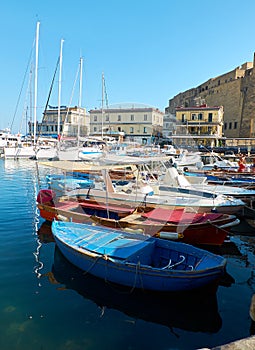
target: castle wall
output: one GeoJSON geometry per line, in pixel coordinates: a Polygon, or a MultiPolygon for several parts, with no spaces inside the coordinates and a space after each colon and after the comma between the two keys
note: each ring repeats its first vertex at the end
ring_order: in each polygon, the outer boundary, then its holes
{"type": "Polygon", "coordinates": [[[224,136],[232,138],[234,137],[243,138],[255,137],[255,67],[255,53],[254,55],[254,61],[245,63],[234,70],[217,77],[208,80],[197,87],[190,89],[175,96],[169,100],[169,105],[166,109],[166,113],[175,114],[175,107],[189,107],[206,103],[209,106],[218,106],[222,105],[224,109],[224,129],[223,127],[224,136]]]}

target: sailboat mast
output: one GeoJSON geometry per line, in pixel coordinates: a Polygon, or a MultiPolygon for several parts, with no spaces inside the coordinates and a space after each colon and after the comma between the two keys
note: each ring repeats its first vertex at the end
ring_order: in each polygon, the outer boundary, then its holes
{"type": "Polygon", "coordinates": [[[101,128],[102,128],[101,135],[103,139],[103,123],[104,125],[103,121],[104,107],[104,73],[102,73],[102,121],[101,121],[102,123],[101,128]]]}
{"type": "Polygon", "coordinates": [[[63,44],[64,40],[62,39],[61,38],[60,49],[59,66],[59,78],[58,95],[58,113],[57,128],[58,142],[60,139],[60,115],[61,97],[61,93],[62,75],[62,58],[63,44]]]}
{"type": "Polygon", "coordinates": [[[35,57],[35,71],[34,90],[34,146],[36,143],[36,137],[37,119],[37,94],[38,76],[38,48],[39,36],[39,32],[40,22],[37,22],[36,30],[35,57]]]}
{"type": "Polygon", "coordinates": [[[82,100],[82,80],[83,76],[82,78],[83,68],[83,59],[81,56],[80,61],[80,74],[79,91],[79,99],[78,106],[79,110],[78,123],[78,129],[77,144],[79,147],[80,130],[80,126],[81,122],[80,117],[81,119],[80,112],[82,100]]]}

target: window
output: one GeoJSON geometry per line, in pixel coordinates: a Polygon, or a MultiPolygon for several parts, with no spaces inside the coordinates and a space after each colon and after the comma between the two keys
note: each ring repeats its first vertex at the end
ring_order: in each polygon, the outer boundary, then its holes
{"type": "Polygon", "coordinates": [[[95,127],[93,129],[95,133],[97,131],[97,127],[95,127]]]}
{"type": "Polygon", "coordinates": [[[182,114],[182,123],[186,122],[186,115],[184,114],[182,114]]]}
{"type": "Polygon", "coordinates": [[[224,128],[226,131],[227,127],[227,123],[224,123],[224,128]]]}
{"type": "Polygon", "coordinates": [[[202,120],[203,119],[203,115],[204,114],[200,113],[198,115],[198,120],[202,120]]]}
{"type": "Polygon", "coordinates": [[[121,115],[118,115],[118,119],[116,120],[121,121],[121,115]]]}
{"type": "Polygon", "coordinates": [[[213,116],[212,112],[211,114],[210,112],[208,115],[208,122],[212,122],[213,116]]]}
{"type": "Polygon", "coordinates": [[[147,133],[147,128],[145,127],[144,126],[143,133],[147,133]]]}
{"type": "Polygon", "coordinates": [[[134,128],[132,127],[130,127],[130,133],[134,133],[134,128]]]}
{"type": "Polygon", "coordinates": [[[109,115],[106,115],[106,121],[109,121],[109,115]]]}
{"type": "Polygon", "coordinates": [[[134,121],[134,115],[132,113],[131,117],[131,121],[134,121]]]}
{"type": "Polygon", "coordinates": [[[97,116],[94,116],[94,122],[98,121],[97,120],[97,116]]]}
{"type": "Polygon", "coordinates": [[[237,129],[238,122],[234,122],[234,129],[237,129]]]}
{"type": "Polygon", "coordinates": [[[197,118],[196,114],[192,114],[191,116],[191,120],[193,120],[193,121],[197,119],[197,118]]]}
{"type": "Polygon", "coordinates": [[[147,121],[147,114],[145,114],[144,117],[144,121],[147,121]]]}
{"type": "Polygon", "coordinates": [[[229,122],[229,129],[232,129],[232,122],[229,122]]]}

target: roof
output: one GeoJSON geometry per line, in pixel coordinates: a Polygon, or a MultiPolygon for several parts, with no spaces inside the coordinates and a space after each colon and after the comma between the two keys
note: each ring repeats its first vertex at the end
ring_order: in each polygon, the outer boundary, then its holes
{"type": "Polygon", "coordinates": [[[55,161],[39,162],[41,165],[67,171],[79,172],[80,171],[100,171],[104,169],[112,170],[114,168],[122,168],[126,166],[143,164],[147,164],[151,162],[161,161],[162,162],[169,160],[169,157],[164,156],[152,157],[140,157],[118,156],[114,155],[114,157],[104,158],[101,163],[95,163],[89,162],[87,163],[83,161],[55,161]]]}

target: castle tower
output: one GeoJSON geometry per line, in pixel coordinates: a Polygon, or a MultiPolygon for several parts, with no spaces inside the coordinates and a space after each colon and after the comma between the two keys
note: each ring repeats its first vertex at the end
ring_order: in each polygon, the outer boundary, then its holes
{"type": "Polygon", "coordinates": [[[254,138],[255,136],[255,54],[254,52],[253,67],[247,70],[244,78],[242,81],[241,90],[240,92],[242,96],[242,103],[243,101],[242,108],[240,118],[240,133],[239,137],[243,137],[254,138]]]}

